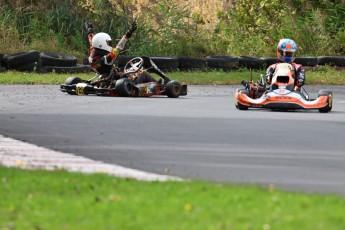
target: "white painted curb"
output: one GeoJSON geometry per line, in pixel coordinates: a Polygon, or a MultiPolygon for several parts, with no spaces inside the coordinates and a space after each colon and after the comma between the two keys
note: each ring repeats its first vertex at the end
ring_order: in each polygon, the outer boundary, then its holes
{"type": "Polygon", "coordinates": [[[71,172],[94,173],[102,173],[119,177],[130,178],[147,181],[157,181],[180,180],[180,178],[145,172],[116,165],[108,164],[72,154],[59,152],[27,143],[0,135],[0,164],[9,167],[16,167],[26,169],[66,170],[71,172]]]}

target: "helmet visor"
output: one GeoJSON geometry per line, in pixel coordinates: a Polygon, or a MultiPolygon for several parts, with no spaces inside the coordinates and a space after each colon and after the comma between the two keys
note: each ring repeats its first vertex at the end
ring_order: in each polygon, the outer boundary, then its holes
{"type": "Polygon", "coordinates": [[[284,51],[283,54],[285,57],[294,57],[294,52],[288,51],[284,51]]]}
{"type": "Polygon", "coordinates": [[[111,47],[112,47],[112,40],[106,40],[107,45],[111,47]]]}

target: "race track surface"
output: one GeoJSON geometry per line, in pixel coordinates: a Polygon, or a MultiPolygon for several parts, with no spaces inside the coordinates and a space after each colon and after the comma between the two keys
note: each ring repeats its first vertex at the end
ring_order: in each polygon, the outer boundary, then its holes
{"type": "Polygon", "coordinates": [[[201,179],[225,182],[257,184],[264,186],[271,184],[278,188],[294,191],[345,194],[345,86],[307,86],[306,88],[312,98],[316,98],[319,88],[333,89],[334,99],[333,110],[327,114],[322,114],[317,111],[276,112],[265,110],[257,110],[239,111],[234,107],[233,98],[235,90],[238,86],[189,86],[189,96],[173,99],[162,97],[140,98],[118,98],[91,96],[70,96],[59,91],[59,86],[0,85],[0,135],[28,142],[51,149],[70,153],[100,161],[154,173],[171,175],[188,179],[201,179]]]}

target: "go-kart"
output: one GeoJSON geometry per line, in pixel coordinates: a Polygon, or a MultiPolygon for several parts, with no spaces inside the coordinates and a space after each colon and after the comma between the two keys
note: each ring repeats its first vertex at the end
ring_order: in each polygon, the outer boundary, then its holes
{"type": "Polygon", "coordinates": [[[60,91],[73,95],[87,95],[92,94],[100,96],[113,96],[128,97],[132,96],[137,97],[147,97],[155,95],[165,95],[171,98],[176,98],[187,95],[187,85],[181,83],[175,80],[170,80],[156,65],[149,57],[137,57],[130,60],[125,66],[122,72],[114,66],[108,76],[103,76],[99,74],[88,80],[83,80],[78,77],[70,77],[66,79],[65,83],[60,85],[60,91]],[[136,79],[144,71],[151,73],[155,73],[161,77],[164,81],[154,81],[142,83],[136,83],[136,79]]]}
{"type": "Polygon", "coordinates": [[[310,99],[308,94],[304,88],[295,86],[295,72],[293,66],[287,63],[281,63],[277,65],[272,78],[272,82],[270,86],[266,86],[266,82],[261,74],[260,80],[254,83],[252,79],[248,82],[244,80],[240,83],[246,88],[236,90],[234,101],[237,109],[242,110],[248,110],[248,108],[266,108],[274,110],[294,110],[301,109],[308,110],[317,109],[322,113],[326,113],[332,110],[332,106],[333,94],[331,90],[320,90],[316,99],[310,99]]]}

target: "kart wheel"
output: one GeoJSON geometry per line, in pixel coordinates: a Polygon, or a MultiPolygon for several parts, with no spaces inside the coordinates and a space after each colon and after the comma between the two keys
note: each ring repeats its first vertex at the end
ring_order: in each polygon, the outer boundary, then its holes
{"type": "MultiPolygon", "coordinates": [[[[248,110],[248,106],[244,105],[240,103],[235,99],[236,100],[235,105],[236,108],[240,110],[248,110]]],[[[249,91],[245,89],[237,89],[237,92],[243,94],[247,94],[245,95],[249,96],[249,91]]]]}
{"type": "Polygon", "coordinates": [[[174,80],[170,81],[166,84],[166,93],[169,98],[178,98],[180,96],[181,92],[181,85],[178,81],[174,80]]]}
{"type": "Polygon", "coordinates": [[[124,97],[128,97],[132,95],[133,87],[133,85],[131,81],[126,78],[122,78],[118,80],[117,80],[115,85],[115,89],[119,96],[124,97]]]}
{"type": "Polygon", "coordinates": [[[239,110],[248,110],[248,106],[242,105],[241,103],[237,103],[237,106],[239,110]]]}
{"type": "MultiPolygon", "coordinates": [[[[65,84],[66,86],[71,85],[73,85],[83,82],[83,80],[81,78],[72,76],[68,78],[67,78],[65,82],[65,84]]],[[[67,90],[66,92],[71,95],[76,95],[76,94],[75,90],[67,90]]]]}
{"type": "Polygon", "coordinates": [[[70,77],[68,77],[65,82],[65,85],[69,85],[81,83],[83,80],[81,78],[72,76],[70,77]]]}
{"type": "Polygon", "coordinates": [[[322,90],[318,93],[318,97],[323,96],[328,96],[327,105],[324,107],[319,109],[319,112],[322,113],[327,113],[332,110],[333,94],[331,90],[322,90]]]}

